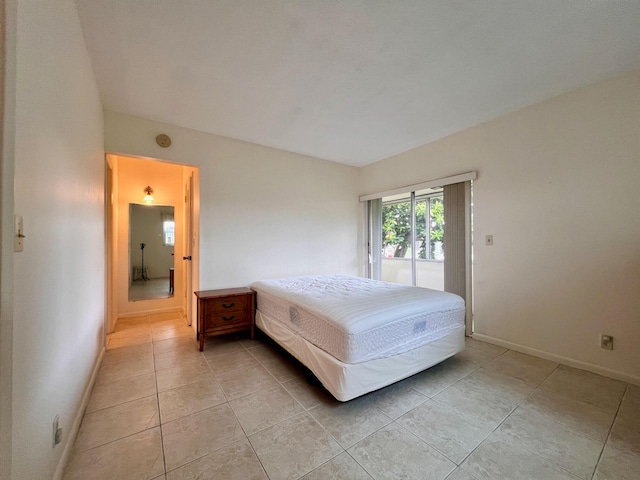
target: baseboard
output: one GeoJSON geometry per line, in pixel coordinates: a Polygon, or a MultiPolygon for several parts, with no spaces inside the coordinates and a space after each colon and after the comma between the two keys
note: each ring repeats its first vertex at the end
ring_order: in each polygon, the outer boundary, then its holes
{"type": "Polygon", "coordinates": [[[76,413],[75,417],[68,434],[66,443],[53,478],[55,480],[61,480],[63,475],[79,430],[81,425],[84,414],[89,402],[105,352],[105,348],[103,346],[95,364],[89,381],[84,391],[81,403],[76,413]]]}
{"type": "Polygon", "coordinates": [[[640,377],[613,370],[597,365],[550,353],[536,349],[507,341],[478,333],[473,333],[472,338],[516,351],[552,361],[568,366],[587,371],[636,385],[640,385],[640,377]]]}

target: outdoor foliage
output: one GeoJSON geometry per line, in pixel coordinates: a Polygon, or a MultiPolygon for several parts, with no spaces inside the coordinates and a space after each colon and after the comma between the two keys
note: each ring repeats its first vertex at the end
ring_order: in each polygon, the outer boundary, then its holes
{"type": "MultiPolygon", "coordinates": [[[[418,251],[418,258],[422,259],[433,258],[436,242],[444,242],[444,214],[442,197],[432,197],[426,200],[420,200],[416,202],[416,240],[419,246],[418,251]],[[429,223],[431,228],[427,234],[427,202],[430,202],[430,214],[429,223]],[[429,237],[429,255],[427,255],[427,237],[429,237]]],[[[411,246],[411,209],[410,202],[383,205],[382,211],[383,219],[383,250],[390,246],[394,249],[393,257],[404,258],[411,246]]]]}

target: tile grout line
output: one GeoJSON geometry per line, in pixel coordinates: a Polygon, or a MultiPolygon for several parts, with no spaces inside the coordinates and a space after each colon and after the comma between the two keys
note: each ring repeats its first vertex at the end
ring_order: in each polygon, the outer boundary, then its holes
{"type": "MultiPolygon", "coordinates": [[[[302,407],[303,411],[288,418],[291,418],[304,414],[308,415],[339,447],[343,450],[327,460],[327,461],[298,477],[298,480],[309,474],[324,465],[328,463],[340,455],[344,453],[348,455],[370,476],[368,471],[354,458],[349,453],[347,448],[343,447],[341,443],[317,420],[310,411],[319,406],[320,405],[315,405],[310,408],[306,408],[293,394],[280,382],[275,377],[269,370],[260,360],[257,356],[250,354],[278,383],[298,404],[302,407]]],[[[365,437],[366,438],[372,435],[387,426],[391,424],[394,420],[387,416],[379,409],[375,407],[377,409],[386,417],[391,420],[365,437]]],[[[349,449],[365,439],[364,438],[350,446],[349,449]]],[[[263,431],[270,427],[260,430],[263,431]]]]}
{"type": "MultiPolygon", "coordinates": [[[[154,373],[156,380],[156,392],[158,404],[158,410],[160,421],[161,442],[163,455],[164,469],[164,474],[165,478],[169,472],[167,468],[166,457],[164,442],[164,433],[163,426],[174,421],[187,416],[188,415],[166,422],[163,421],[160,409],[160,404],[159,397],[160,393],[157,378],[155,347],[156,342],[152,340],[152,351],[154,363],[154,373]]],[[[183,465],[178,466],[171,471],[173,471],[191,463],[213,452],[209,452],[201,457],[198,457],[183,465]]],[[[166,352],[160,352],[159,355],[163,353],[171,353],[175,352],[175,345],[172,349],[166,352]]],[[[210,372],[213,373],[208,363],[205,357],[205,362],[210,372]]],[[[171,337],[158,340],[159,341],[167,340],[170,338],[180,338],[179,336],[177,337],[171,337]]],[[[194,412],[189,415],[192,415],[207,409],[205,409],[198,412],[194,412]]],[[[186,385],[182,385],[174,388],[179,388],[186,385]]],[[[224,391],[221,390],[224,397],[224,391]]],[[[222,405],[226,402],[224,402],[218,405],[222,405]]],[[[202,351],[198,353],[202,355],[202,351]]],[[[172,390],[170,389],[165,391],[172,390]]]]}
{"type": "MultiPolygon", "coordinates": [[[[155,365],[154,346],[154,342],[151,334],[150,317],[147,318],[147,327],[149,330],[149,341],[129,345],[125,345],[117,348],[133,348],[142,346],[148,344],[151,348],[151,356],[153,363],[153,368],[152,372],[118,378],[112,380],[102,385],[108,385],[122,380],[133,379],[153,373],[156,389],[155,395],[156,399],[156,406],[158,410],[158,425],[146,428],[140,431],[128,434],[96,446],[81,452],[82,453],[88,452],[97,448],[101,448],[107,445],[115,443],[124,439],[132,437],[141,433],[155,428],[160,426],[161,442],[161,446],[163,454],[163,471],[162,476],[166,476],[166,459],[164,455],[164,445],[162,439],[162,421],[160,413],[157,379],[155,365]]],[[[86,411],[83,416],[83,421],[86,416],[111,408],[125,405],[129,403],[152,397],[155,394],[151,394],[111,405],[88,413],[86,411]]],[[[105,347],[105,351],[113,351],[118,349],[116,348],[110,349],[105,347]]],[[[104,364],[99,368],[103,369],[104,364]]],[[[131,362],[130,358],[127,363],[131,362]]]]}
{"type": "Polygon", "coordinates": [[[611,435],[613,429],[619,414],[620,410],[625,399],[629,391],[629,384],[625,384],[625,390],[621,398],[612,421],[606,438],[604,442],[590,478],[592,479],[594,478],[602,458],[603,453],[609,442],[611,435]]]}
{"type": "MultiPolygon", "coordinates": [[[[303,411],[299,415],[305,414],[313,420],[332,440],[338,445],[341,450],[340,452],[334,455],[329,459],[321,465],[323,465],[331,461],[341,454],[347,452],[347,451],[333,435],[328,431],[326,429],[314,416],[307,411],[303,411]]],[[[305,473],[300,477],[298,477],[298,480],[306,475],[307,475],[315,470],[321,466],[318,466],[309,471],[305,473]]]]}
{"type": "MultiPolygon", "coordinates": [[[[527,399],[531,397],[536,391],[538,391],[547,379],[560,368],[561,364],[557,363],[556,367],[551,372],[519,403],[517,405],[500,423],[472,452],[467,455],[460,465],[480,447],[486,440],[493,433],[505,422],[510,418],[513,413],[525,403],[527,399]]],[[[537,453],[525,447],[526,451],[535,456],[541,459],[545,462],[577,478],[581,478],[578,475],[562,466],[550,460],[543,457],[537,453]]],[[[591,435],[584,434],[585,436],[595,440],[591,435]]],[[[561,423],[564,427],[569,428],[568,426],[561,423]]],[[[603,449],[606,444],[606,440],[603,444],[603,449]]],[[[596,464],[596,469],[597,467],[598,461],[596,464]]],[[[595,468],[594,473],[595,475],[595,468]]]]}
{"type": "Polygon", "coordinates": [[[410,430],[409,428],[402,424],[397,422],[397,418],[393,423],[396,423],[396,425],[419,440],[421,442],[425,444],[430,448],[434,450],[443,457],[447,460],[455,465],[454,471],[460,465],[452,459],[438,448],[422,438],[417,434],[410,430]]]}
{"type": "MultiPolygon", "coordinates": [[[[370,478],[373,478],[368,470],[354,458],[348,450],[376,433],[394,423],[407,432],[429,447],[433,449],[456,466],[447,476],[448,478],[459,466],[459,465],[438,449],[427,442],[409,430],[404,426],[397,422],[398,419],[422,405],[431,400],[433,400],[433,397],[465,378],[491,361],[507,352],[508,350],[497,355],[483,364],[479,365],[459,379],[453,382],[436,393],[432,396],[426,395],[410,387],[410,389],[425,397],[425,400],[396,419],[390,417],[377,407],[374,407],[377,409],[385,416],[391,420],[375,430],[371,433],[348,448],[344,448],[331,434],[311,415],[314,420],[338,443],[345,453],[347,453],[363,470],[370,478]]],[[[492,433],[492,431],[487,437],[492,433]]]]}
{"type": "MultiPolygon", "coordinates": [[[[430,400],[434,400],[439,403],[444,403],[434,399],[434,397],[451,386],[455,385],[481,369],[494,360],[501,357],[511,351],[508,349],[486,362],[480,363],[472,370],[443,389],[432,396],[425,395],[412,388],[411,390],[425,396],[425,400],[419,405],[415,406],[397,418],[390,417],[383,412],[380,408],[374,404],[374,408],[390,420],[349,447],[351,448],[395,422],[402,430],[406,431],[421,442],[432,448],[453,463],[456,467],[444,478],[448,478],[459,468],[468,474],[468,472],[460,466],[489,439],[488,438],[492,435],[512,416],[517,409],[526,410],[524,406],[529,399],[538,392],[546,390],[543,386],[552,375],[559,370],[560,365],[556,364],[552,371],[543,378],[526,396],[516,403],[514,407],[490,432],[477,446],[458,463],[450,459],[450,458],[428,442],[412,432],[398,422],[398,419],[417,408],[430,400]]],[[[282,419],[273,425],[265,427],[251,435],[257,434],[280,423],[303,413],[305,413],[331,438],[335,441],[340,448],[340,452],[316,467],[300,476],[303,477],[329,463],[345,451],[364,471],[368,476],[369,473],[337,440],[332,434],[328,432],[310,412],[319,405],[316,404],[307,409],[289,390],[285,385],[285,383],[300,377],[294,377],[281,381],[265,366],[269,363],[267,358],[261,360],[254,354],[258,352],[251,353],[254,347],[250,348],[239,342],[242,348],[237,350],[247,352],[274,379],[276,383],[270,387],[259,389],[253,392],[248,393],[238,398],[242,398],[277,386],[287,392],[302,409],[299,413],[291,415],[284,419],[282,419]]],[[[621,396],[607,435],[603,443],[592,473],[590,477],[584,477],[593,479],[596,474],[603,457],[604,451],[611,438],[612,431],[617,420],[625,399],[630,398],[630,387],[625,381],[625,388],[621,396]]],[[[153,371],[156,388],[156,398],[158,411],[164,466],[164,476],[168,474],[166,466],[166,458],[164,448],[163,427],[166,423],[162,421],[160,413],[159,390],[156,366],[155,349],[157,344],[152,338],[151,342],[153,362],[153,371]]],[[[259,463],[266,477],[269,478],[262,461],[258,456],[247,432],[240,422],[235,410],[231,405],[231,401],[223,389],[222,391],[223,397],[231,409],[239,426],[244,434],[244,438],[248,440],[252,451],[259,463]]],[[[574,473],[533,451],[528,448],[523,448],[523,450],[547,463],[569,474],[573,477],[574,473]]],[[[205,358],[208,371],[212,373],[211,363],[205,358]]],[[[570,425],[565,425],[563,421],[557,422],[571,429],[570,425]]],[[[126,438],[135,434],[131,434],[120,438],[126,438]]],[[[197,460],[197,458],[185,464],[186,465],[197,460]]],[[[121,439],[117,439],[107,443],[112,443],[121,439]]],[[[134,375],[132,378],[142,375],[134,375]]],[[[226,447],[220,447],[217,451],[226,447]]],[[[208,452],[205,456],[214,452],[208,452]]],[[[592,438],[587,433],[586,436],[592,438]]],[[[512,375],[506,375],[508,378],[512,375]]],[[[232,442],[230,445],[237,442],[232,442]]]]}
{"type": "MultiPolygon", "coordinates": [[[[550,376],[556,371],[559,366],[559,363],[554,368],[521,402],[519,402],[503,420],[499,422],[497,426],[468,454],[463,458],[458,466],[461,466],[476,450],[482,446],[487,439],[500,428],[523,403],[532,395],[537,391],[540,386],[550,376]]],[[[537,456],[550,463],[552,463],[542,457],[533,452],[526,450],[537,456]]],[[[511,350],[507,349],[506,351],[499,355],[493,358],[497,358],[505,354],[511,350]]],[[[489,363],[488,361],[485,365],[489,363]]]]}
{"type": "Polygon", "coordinates": [[[345,450],[345,452],[356,464],[360,466],[365,473],[373,480],[373,477],[367,469],[355,458],[351,454],[348,450],[345,450]]]}
{"type": "MultiPolygon", "coordinates": [[[[226,404],[232,412],[237,423],[244,435],[244,439],[248,442],[264,473],[269,478],[264,466],[253,446],[245,429],[239,420],[236,413],[231,404],[231,400],[218,381],[215,374],[212,369],[209,359],[205,356],[203,352],[199,352],[205,361],[207,368],[212,375],[214,379],[219,386],[225,401],[211,408],[226,404]]],[[[229,444],[208,452],[181,465],[172,470],[173,471],[183,467],[234,444],[242,440],[238,440],[229,444]]],[[[204,409],[197,412],[190,413],[190,415],[194,415],[208,409],[204,409]]],[[[168,473],[166,467],[166,457],[165,460],[165,475],[168,473]]],[[[249,392],[246,396],[256,392],[249,392]]],[[[179,420],[177,418],[171,421],[179,420]]],[[[245,347],[241,344],[240,344],[243,348],[245,347]]],[[[235,352],[230,352],[231,354],[235,352]]]]}
{"type": "MultiPolygon", "coordinates": [[[[257,459],[267,479],[269,479],[269,476],[264,465],[262,461],[255,450],[254,446],[251,441],[245,429],[242,424],[239,420],[237,415],[228,399],[227,402],[238,424],[242,430],[245,436],[245,438],[249,445],[253,453],[257,459]]],[[[223,390],[223,393],[226,399],[226,394],[225,394],[223,390]]]]}
{"type": "MultiPolygon", "coordinates": [[[[278,380],[265,365],[261,362],[259,358],[251,353],[249,349],[245,350],[267,371],[276,382],[280,388],[284,389],[293,399],[294,401],[300,405],[304,412],[307,412],[311,409],[308,409],[288,390],[284,384],[285,383],[299,377],[293,377],[283,381],[278,380]]],[[[298,414],[295,414],[287,418],[291,418],[298,414]]]]}
{"type": "MultiPolygon", "coordinates": [[[[149,427],[137,432],[132,433],[104,443],[78,453],[85,453],[95,449],[104,447],[105,446],[139,434],[148,430],[155,428],[156,427],[149,427]]],[[[116,406],[121,406],[144,398],[148,398],[153,395],[149,395],[141,398],[131,400],[97,410],[89,413],[85,411],[80,427],[87,416],[116,406]]],[[[116,382],[120,380],[138,377],[144,375],[149,375],[147,374],[142,374],[140,375],[136,375],[129,377],[124,377],[121,379],[117,379],[110,382],[106,382],[105,385],[116,382]]],[[[160,418],[159,405],[158,407],[158,415],[159,427],[160,425],[160,418]]],[[[154,378],[155,376],[155,365],[154,367],[154,378]]],[[[99,367],[102,369],[104,364],[99,367]]],[[[75,450],[75,441],[73,447],[75,450]]],[[[152,349],[153,354],[153,345],[151,345],[152,349]]],[[[130,345],[133,346],[138,346],[136,345],[130,345]]],[[[94,389],[95,391],[95,384],[94,389]]],[[[156,394],[157,396],[157,389],[156,394]]],[[[165,472],[166,474],[166,467],[165,472]]],[[[92,393],[93,396],[93,390],[92,393]]],[[[163,455],[164,458],[164,452],[163,455]]]]}
{"type": "MultiPolygon", "coordinates": [[[[545,381],[554,373],[558,370],[561,364],[557,363],[553,370],[524,398],[494,430],[492,434],[505,422],[509,419],[514,412],[519,408],[537,391],[538,391],[545,381]]],[[[580,478],[579,476],[566,468],[550,460],[543,457],[539,454],[527,448],[524,448],[526,451],[547,463],[550,464],[576,478],[576,479],[580,478]]],[[[562,425],[568,428],[570,428],[563,424],[562,425]]]]}
{"type": "MultiPolygon", "coordinates": [[[[342,446],[315,418],[303,404],[283,385],[284,382],[279,381],[256,355],[255,355],[250,351],[256,347],[250,349],[242,344],[241,345],[250,356],[255,359],[258,364],[263,367],[272,378],[276,381],[278,386],[284,390],[302,409],[302,411],[288,417],[273,425],[271,425],[253,433],[252,436],[275,426],[285,421],[300,415],[305,414],[308,416],[324,430],[326,434],[335,441],[337,445],[339,445],[342,451],[329,459],[321,465],[329,462],[342,453],[347,451],[342,446]]],[[[249,437],[247,434],[247,439],[266,474],[267,478],[270,478],[249,437]]],[[[319,466],[303,474],[300,478],[304,477],[321,466],[319,466]]],[[[231,407],[234,412],[234,416],[236,411],[231,407]]],[[[286,380],[288,381],[294,379],[292,378],[286,380]]],[[[246,395],[252,395],[250,393],[246,395]]]]}
{"type": "Polygon", "coordinates": [[[158,385],[155,354],[155,343],[152,338],[151,345],[152,343],[152,354],[154,365],[154,375],[156,386],[156,397],[157,403],[160,433],[161,446],[163,458],[163,467],[165,479],[166,479],[167,469],[166,452],[165,454],[164,437],[163,426],[164,424],[160,408],[159,394],[160,394],[158,385]]]}

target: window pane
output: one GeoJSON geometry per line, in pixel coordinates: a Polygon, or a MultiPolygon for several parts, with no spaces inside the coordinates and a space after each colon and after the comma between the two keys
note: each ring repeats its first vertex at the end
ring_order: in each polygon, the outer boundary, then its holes
{"type": "Polygon", "coordinates": [[[385,204],[383,198],[382,215],[382,280],[395,283],[412,284],[411,259],[412,252],[411,211],[411,201],[396,201],[385,204]]]}
{"type": "Polygon", "coordinates": [[[415,255],[415,285],[440,290],[444,290],[444,255],[443,251],[444,233],[444,207],[442,193],[442,188],[433,188],[415,192],[415,219],[415,235],[412,235],[411,201],[412,197],[405,194],[382,198],[381,227],[382,246],[377,248],[381,255],[381,279],[390,282],[412,285],[414,276],[412,269],[413,255],[415,255]]]}
{"type": "Polygon", "coordinates": [[[417,259],[428,259],[428,254],[427,242],[428,234],[428,224],[427,219],[429,214],[428,210],[429,200],[416,200],[415,212],[416,218],[416,231],[415,246],[417,254],[417,259]]]}
{"type": "Polygon", "coordinates": [[[430,239],[429,246],[429,259],[444,260],[444,208],[442,195],[437,197],[431,197],[429,201],[430,203],[430,212],[429,235],[430,239]]]}
{"type": "Polygon", "coordinates": [[[163,244],[166,246],[174,246],[175,242],[175,221],[163,221],[163,244]]]}
{"type": "Polygon", "coordinates": [[[422,287],[444,291],[444,264],[443,245],[444,223],[442,195],[434,195],[434,191],[429,193],[416,201],[416,218],[417,240],[419,240],[420,253],[416,261],[416,285],[422,287]]]}

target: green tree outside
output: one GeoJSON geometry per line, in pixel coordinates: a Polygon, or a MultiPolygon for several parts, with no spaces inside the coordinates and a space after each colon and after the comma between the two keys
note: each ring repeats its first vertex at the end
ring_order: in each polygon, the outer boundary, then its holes
{"type": "MultiPolygon", "coordinates": [[[[442,197],[432,197],[428,199],[416,201],[416,240],[419,244],[418,259],[434,259],[436,242],[444,242],[444,213],[442,197]],[[427,234],[427,202],[430,202],[429,230],[427,234]],[[427,257],[427,235],[429,238],[429,253],[427,257]]],[[[383,223],[383,251],[390,247],[394,247],[393,258],[404,258],[411,246],[411,210],[410,201],[383,205],[382,209],[383,223]]]]}

